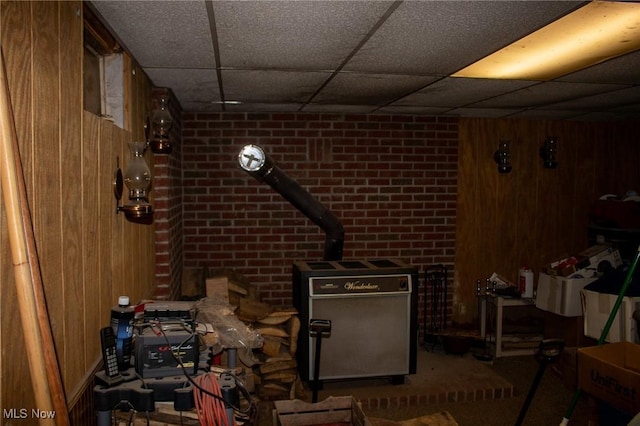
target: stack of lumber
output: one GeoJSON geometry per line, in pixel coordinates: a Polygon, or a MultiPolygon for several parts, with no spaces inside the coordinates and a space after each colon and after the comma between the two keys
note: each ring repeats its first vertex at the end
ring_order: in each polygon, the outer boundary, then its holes
{"type": "Polygon", "coordinates": [[[253,351],[259,362],[251,367],[252,380],[257,397],[263,400],[275,400],[301,398],[305,394],[298,374],[296,356],[298,336],[300,329],[300,321],[297,310],[292,307],[274,307],[257,299],[255,291],[241,275],[236,272],[228,271],[222,271],[206,280],[207,297],[226,297],[230,305],[235,306],[235,314],[237,318],[259,334],[263,340],[263,346],[253,351]]]}

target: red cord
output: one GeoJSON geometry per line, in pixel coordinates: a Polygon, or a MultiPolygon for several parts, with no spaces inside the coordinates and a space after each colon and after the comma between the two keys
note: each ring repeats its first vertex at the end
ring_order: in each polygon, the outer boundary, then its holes
{"type": "Polygon", "coordinates": [[[228,420],[224,402],[223,401],[221,391],[217,377],[211,373],[196,376],[194,380],[198,386],[214,395],[220,398],[216,398],[201,391],[197,388],[194,388],[194,397],[195,407],[199,420],[201,426],[230,426],[228,420]]]}

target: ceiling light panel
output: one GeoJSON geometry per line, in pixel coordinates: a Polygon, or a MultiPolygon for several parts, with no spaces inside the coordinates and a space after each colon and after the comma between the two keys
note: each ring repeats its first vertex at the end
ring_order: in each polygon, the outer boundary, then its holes
{"type": "Polygon", "coordinates": [[[531,34],[469,66],[452,75],[456,77],[510,79],[549,80],[564,75],[636,50],[640,48],[640,4],[632,2],[594,1],[531,34]]]}
{"type": "MultiPolygon", "coordinates": [[[[353,58],[345,66],[345,70],[363,72],[410,74],[446,76],[475,60],[483,57],[504,46],[506,40],[516,40],[527,34],[529,28],[538,28],[576,8],[582,2],[568,1],[458,1],[405,1],[398,8],[353,58]]],[[[364,1],[369,4],[376,2],[364,1]]]]}

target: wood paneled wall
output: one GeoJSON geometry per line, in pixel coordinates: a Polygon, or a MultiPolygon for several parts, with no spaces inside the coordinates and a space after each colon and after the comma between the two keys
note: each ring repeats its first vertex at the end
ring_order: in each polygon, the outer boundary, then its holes
{"type": "MultiPolygon", "coordinates": [[[[126,221],[123,214],[116,214],[112,182],[118,158],[123,171],[129,158],[126,142],[145,136],[142,125],[149,110],[150,82],[139,67],[126,58],[124,71],[125,83],[126,127],[132,131],[120,129],[109,121],[83,111],[82,87],[83,30],[82,1],[0,1],[1,45],[6,65],[19,145],[50,318],[67,398],[72,403],[80,395],[100,357],[98,330],[108,324],[110,308],[121,294],[127,294],[135,301],[153,294],[155,267],[153,226],[133,224],[126,221]]],[[[35,408],[18,311],[5,212],[2,207],[0,220],[0,409],[35,408]]],[[[149,152],[147,160],[150,165],[153,160],[149,152]]]]}
{"type": "Polygon", "coordinates": [[[590,205],[601,195],[610,193],[622,195],[629,189],[638,189],[640,184],[640,145],[638,141],[640,123],[610,123],[477,119],[461,119],[459,149],[455,279],[454,320],[463,323],[472,321],[476,302],[476,280],[488,278],[494,271],[516,283],[519,267],[527,265],[533,268],[537,275],[543,265],[565,255],[578,253],[588,247],[587,226],[590,205]],[[544,169],[538,150],[548,136],[557,136],[559,147],[557,169],[544,169]],[[510,141],[513,170],[508,174],[499,174],[493,156],[501,139],[510,141]]]}

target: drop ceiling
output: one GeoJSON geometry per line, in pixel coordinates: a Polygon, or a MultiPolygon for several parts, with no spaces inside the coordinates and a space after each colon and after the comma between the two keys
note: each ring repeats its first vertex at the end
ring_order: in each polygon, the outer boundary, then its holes
{"type": "Polygon", "coordinates": [[[414,114],[474,117],[591,120],[623,120],[640,119],[640,50],[549,81],[495,80],[448,77],[453,73],[570,12],[585,3],[578,1],[374,1],[370,0],[346,1],[331,0],[231,1],[190,0],[174,1],[99,1],[90,2],[97,14],[123,46],[143,68],[156,86],[170,88],[185,111],[309,112],[414,114]]]}

